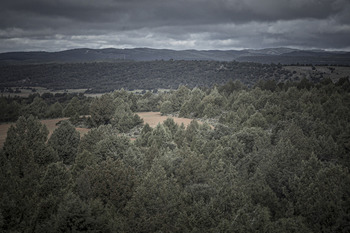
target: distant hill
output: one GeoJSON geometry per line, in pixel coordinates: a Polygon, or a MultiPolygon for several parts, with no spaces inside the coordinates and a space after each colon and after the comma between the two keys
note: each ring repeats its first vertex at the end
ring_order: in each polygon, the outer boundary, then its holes
{"type": "Polygon", "coordinates": [[[128,49],[116,49],[112,48],[102,49],[97,49],[81,48],[56,52],[16,52],[0,53],[0,64],[18,64],[53,63],[67,63],[98,62],[146,61],[163,60],[191,60],[236,61],[266,63],[267,64],[271,63],[292,64],[327,64],[350,65],[350,52],[334,52],[307,50],[300,50],[288,48],[271,48],[256,50],[249,49],[247,50],[180,50],[182,51],[163,49],[140,48],[128,49]]]}
{"type": "Polygon", "coordinates": [[[13,65],[0,65],[0,91],[10,87],[43,87],[54,90],[75,89],[89,89],[88,93],[102,93],[111,91],[122,88],[130,90],[140,89],[144,90],[161,89],[176,89],[181,85],[185,85],[189,87],[204,86],[208,87],[218,84],[224,84],[230,81],[238,80],[250,87],[260,80],[264,80],[273,79],[277,81],[283,81],[293,76],[292,71],[285,70],[282,66],[274,64],[266,64],[239,62],[235,61],[230,62],[222,61],[206,61],[164,60],[162,61],[140,61],[106,62],[66,63],[56,63],[13,65]]]}

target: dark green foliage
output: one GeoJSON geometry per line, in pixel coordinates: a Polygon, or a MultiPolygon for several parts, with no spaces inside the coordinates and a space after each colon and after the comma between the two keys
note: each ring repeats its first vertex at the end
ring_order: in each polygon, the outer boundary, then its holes
{"type": "Polygon", "coordinates": [[[214,88],[209,95],[205,96],[202,100],[199,107],[198,107],[200,111],[198,113],[199,116],[205,116],[209,118],[212,118],[220,114],[221,113],[220,109],[226,104],[226,101],[224,97],[222,96],[221,95],[216,88],[214,88]]]}
{"type": "Polygon", "coordinates": [[[23,110],[23,114],[21,115],[27,115],[27,116],[31,115],[35,116],[39,118],[43,118],[46,116],[47,106],[46,102],[41,98],[40,97],[36,97],[31,104],[26,107],[23,110]]]}
{"type": "Polygon", "coordinates": [[[349,204],[347,200],[348,200],[350,193],[347,188],[350,184],[350,178],[347,170],[345,170],[340,166],[322,164],[313,154],[310,159],[302,163],[300,175],[295,176],[291,182],[292,184],[292,191],[294,194],[292,198],[295,203],[295,211],[305,218],[309,222],[310,226],[314,231],[333,232],[341,231],[342,229],[346,229],[347,225],[344,221],[344,218],[349,218],[349,214],[346,212],[349,204]]]}
{"type": "Polygon", "coordinates": [[[77,196],[69,191],[65,196],[63,200],[58,207],[57,214],[53,217],[52,221],[53,225],[52,226],[51,231],[56,232],[113,232],[109,224],[108,216],[106,212],[96,199],[88,202],[84,202],[77,196]]]}
{"type": "Polygon", "coordinates": [[[138,115],[133,113],[128,103],[123,100],[122,98],[118,97],[114,100],[115,107],[116,106],[112,121],[111,122],[114,128],[121,132],[126,132],[138,125],[143,123],[143,121],[138,115]]]}
{"type": "Polygon", "coordinates": [[[82,95],[74,94],[69,94],[65,93],[61,94],[58,93],[54,95],[50,93],[44,93],[40,96],[39,94],[33,94],[26,97],[0,97],[0,109],[3,109],[0,113],[0,122],[6,122],[10,121],[15,122],[19,116],[27,116],[32,115],[38,117],[39,119],[48,118],[58,118],[63,116],[64,111],[66,111],[68,116],[76,114],[81,115],[85,115],[89,114],[89,109],[90,99],[82,95]]]}
{"type": "Polygon", "coordinates": [[[20,117],[14,126],[10,127],[1,155],[1,171],[0,178],[2,185],[0,193],[0,208],[3,212],[2,213],[4,223],[3,224],[4,229],[8,231],[13,231],[24,230],[28,228],[32,225],[32,213],[36,208],[36,204],[40,199],[38,195],[39,186],[39,181],[45,171],[46,165],[57,160],[57,156],[51,148],[47,147],[46,143],[48,134],[48,129],[32,116],[28,118],[20,117]]]}
{"type": "MultiPolygon", "coordinates": [[[[350,158],[350,113],[349,96],[346,79],[334,84],[329,80],[316,85],[304,80],[299,83],[260,82],[250,89],[237,82],[231,82],[224,86],[211,89],[189,89],[183,85],[177,90],[166,93],[135,95],[124,90],[116,91],[93,101],[91,108],[94,121],[99,127],[93,128],[79,140],[79,136],[70,123],[64,121],[47,142],[48,130],[33,117],[19,119],[16,125],[10,128],[4,147],[0,152],[0,231],[11,232],[228,232],[348,232],[350,217],[350,158]],[[145,110],[162,109],[162,103],[171,106],[167,113],[190,117],[202,117],[211,124],[194,119],[187,127],[178,125],[170,118],[153,128],[145,124],[142,129],[132,128],[139,133],[135,142],[125,136],[138,120],[133,111],[141,109],[145,110]]],[[[64,105],[68,112],[67,104],[78,101],[69,99],[64,105]]],[[[29,104],[39,96],[33,95],[29,104]]]]}
{"type": "Polygon", "coordinates": [[[114,104],[112,96],[108,94],[104,94],[106,95],[103,95],[99,98],[95,98],[92,102],[90,107],[90,111],[91,117],[93,121],[96,125],[97,126],[111,123],[116,106],[114,104]]]}
{"type": "Polygon", "coordinates": [[[137,115],[132,112],[131,108],[136,109],[136,100],[133,95],[129,95],[126,91],[123,90],[118,92],[117,91],[112,94],[107,94],[103,95],[99,98],[94,99],[90,107],[90,112],[93,126],[112,124],[114,128],[121,132],[126,132],[140,124],[144,121],[137,115]]]}
{"type": "Polygon", "coordinates": [[[178,128],[177,126],[177,130],[174,135],[173,133],[174,138],[174,142],[180,147],[182,147],[184,145],[185,139],[185,135],[186,133],[184,124],[182,123],[178,128]]]}
{"type": "Polygon", "coordinates": [[[59,196],[63,196],[64,192],[69,186],[71,181],[70,172],[70,171],[66,169],[62,162],[58,162],[60,163],[53,163],[47,166],[47,168],[45,174],[44,174],[40,183],[39,194],[40,196],[45,197],[52,195],[59,196]]]}
{"type": "MultiPolygon", "coordinates": [[[[231,80],[240,80],[241,82],[252,86],[258,80],[278,76],[282,79],[292,72],[274,64],[265,64],[231,61],[233,62],[209,61],[186,61],[182,60],[168,61],[163,61],[148,61],[98,62],[76,63],[43,64],[33,65],[15,65],[1,66],[0,86],[6,87],[10,86],[14,87],[23,86],[23,80],[27,80],[30,76],[30,81],[24,84],[31,86],[40,83],[40,85],[49,89],[76,89],[87,88],[89,92],[102,93],[110,92],[120,88],[152,90],[156,88],[175,89],[184,85],[191,87],[202,86],[212,86],[215,84],[224,84],[231,80]]],[[[176,111],[182,106],[174,102],[176,111]]],[[[235,83],[234,88],[240,88],[238,84],[235,83]]]]}
{"type": "Polygon", "coordinates": [[[170,132],[172,135],[173,138],[176,133],[178,128],[178,126],[173,119],[174,118],[167,118],[163,123],[163,125],[167,127],[170,131],[170,132]]]}
{"type": "Polygon", "coordinates": [[[146,146],[150,144],[150,138],[153,129],[150,127],[148,123],[146,123],[141,131],[141,133],[139,137],[137,139],[135,143],[137,145],[141,147],[142,147],[146,146]]]}
{"type": "Polygon", "coordinates": [[[271,229],[270,227],[270,232],[276,233],[293,232],[307,233],[312,232],[311,229],[308,228],[306,224],[306,220],[303,218],[299,216],[295,217],[283,218],[281,218],[272,224],[271,229]]]}
{"type": "Polygon", "coordinates": [[[86,167],[91,166],[97,163],[98,159],[95,154],[92,153],[86,150],[85,150],[82,152],[78,153],[75,159],[74,165],[72,169],[72,174],[75,176],[79,175],[86,167]]]}
{"type": "Polygon", "coordinates": [[[170,141],[171,141],[172,137],[170,130],[168,128],[161,124],[158,124],[153,130],[149,138],[149,145],[155,144],[159,149],[162,148],[166,147],[170,141]]]}
{"type": "Polygon", "coordinates": [[[173,108],[172,103],[168,100],[166,101],[165,101],[161,104],[160,109],[160,111],[162,115],[166,115],[172,113],[174,111],[173,108]]]}
{"type": "Polygon", "coordinates": [[[176,223],[176,219],[179,213],[178,209],[180,205],[180,190],[174,179],[167,177],[164,168],[155,162],[140,185],[136,189],[132,198],[126,207],[128,222],[127,230],[130,232],[155,232],[159,231],[166,232],[176,231],[177,228],[176,223]]]}
{"type": "Polygon", "coordinates": [[[172,106],[173,111],[179,111],[181,107],[184,103],[189,97],[191,90],[184,86],[180,86],[179,88],[170,95],[170,99],[172,106]]]}
{"type": "Polygon", "coordinates": [[[79,124],[80,120],[80,118],[77,112],[74,114],[74,115],[69,118],[69,121],[74,125],[75,125],[79,124]]]}
{"type": "Polygon", "coordinates": [[[0,110],[1,108],[0,115],[0,122],[4,122],[15,121],[19,117],[21,106],[18,102],[13,99],[6,98],[4,97],[0,97],[0,110]]]}
{"type": "Polygon", "coordinates": [[[71,186],[72,182],[69,169],[68,171],[62,162],[50,164],[47,168],[46,171],[41,180],[38,190],[38,195],[40,198],[32,218],[33,231],[38,232],[48,231],[52,230],[52,217],[57,211],[58,205],[62,200],[66,192],[71,186]]]}
{"type": "Polygon", "coordinates": [[[24,164],[26,162],[21,160],[21,156],[26,157],[34,162],[39,165],[46,165],[57,160],[57,156],[52,150],[52,149],[46,146],[47,137],[49,132],[45,125],[43,125],[36,119],[32,115],[28,118],[20,117],[17,122],[15,126],[11,126],[8,132],[6,140],[3,149],[6,156],[8,160],[13,161],[13,165],[17,166],[19,170],[18,172],[22,174],[22,162],[24,164]]]}
{"type": "Polygon", "coordinates": [[[47,117],[50,118],[58,118],[63,116],[63,109],[62,105],[58,102],[56,102],[48,108],[47,113],[47,117]]]}
{"type": "Polygon", "coordinates": [[[63,115],[66,117],[71,117],[81,112],[80,110],[82,107],[78,98],[77,97],[73,97],[70,101],[66,106],[63,111],[63,115]]]}
{"type": "Polygon", "coordinates": [[[61,162],[62,160],[65,165],[71,165],[74,163],[75,157],[77,153],[80,139],[80,134],[75,129],[73,125],[68,121],[63,121],[60,125],[53,133],[48,142],[48,143],[57,153],[61,162]]]}
{"type": "Polygon", "coordinates": [[[78,192],[82,197],[87,198],[99,199],[104,205],[112,205],[118,212],[122,211],[126,204],[131,198],[133,194],[134,189],[137,183],[135,172],[133,168],[126,165],[120,160],[113,160],[110,158],[100,163],[89,166],[82,172],[80,177],[77,178],[77,188],[78,192]],[[86,182],[90,188],[87,193],[81,186],[86,182]]]}
{"type": "Polygon", "coordinates": [[[109,136],[116,134],[118,132],[114,129],[113,129],[111,125],[102,125],[97,128],[94,128],[92,129],[86,134],[81,138],[79,145],[79,152],[83,152],[85,150],[92,153],[95,149],[95,145],[100,141],[109,136]]]}
{"type": "Polygon", "coordinates": [[[100,161],[102,160],[106,160],[108,158],[119,159],[123,159],[124,155],[125,155],[127,150],[130,146],[130,140],[129,138],[125,136],[112,135],[106,137],[102,140],[97,143],[95,147],[94,152],[100,161]]]}
{"type": "Polygon", "coordinates": [[[198,116],[199,114],[198,112],[201,101],[205,94],[200,89],[196,88],[194,88],[191,93],[189,98],[185,101],[181,107],[179,116],[184,117],[198,116]]]}
{"type": "Polygon", "coordinates": [[[269,138],[267,133],[259,128],[244,128],[244,129],[236,133],[235,136],[239,142],[243,144],[244,146],[244,152],[247,154],[252,152],[261,150],[265,147],[270,145],[270,138],[269,138]]]}
{"type": "Polygon", "coordinates": [[[257,112],[250,116],[248,120],[245,123],[246,126],[249,127],[259,127],[263,129],[266,129],[268,125],[267,126],[267,122],[263,115],[261,113],[257,112]]]}

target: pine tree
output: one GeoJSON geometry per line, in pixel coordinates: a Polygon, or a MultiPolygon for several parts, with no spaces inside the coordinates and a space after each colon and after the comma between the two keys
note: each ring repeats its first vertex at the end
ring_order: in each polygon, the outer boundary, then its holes
{"type": "Polygon", "coordinates": [[[134,127],[138,125],[143,123],[143,121],[138,115],[133,113],[130,108],[127,102],[124,102],[124,100],[120,98],[114,99],[114,103],[116,107],[115,112],[113,118],[111,122],[113,126],[114,127],[121,132],[127,132],[134,127]]]}
{"type": "Polygon", "coordinates": [[[55,104],[50,105],[47,111],[47,117],[52,118],[58,118],[63,116],[63,109],[62,105],[58,102],[53,103],[55,104]]]}
{"type": "Polygon", "coordinates": [[[164,168],[160,166],[156,161],[151,169],[141,183],[136,189],[132,198],[125,208],[128,214],[128,230],[131,232],[155,232],[159,231],[164,232],[176,231],[176,221],[179,210],[180,196],[179,189],[175,181],[172,177],[167,177],[164,168]]]}
{"type": "Polygon", "coordinates": [[[85,150],[92,153],[95,149],[96,144],[100,141],[107,137],[119,133],[110,125],[102,125],[97,128],[93,128],[81,138],[79,146],[79,153],[83,152],[85,150]]]}
{"type": "Polygon", "coordinates": [[[138,137],[135,143],[136,145],[141,146],[146,146],[150,144],[149,139],[151,135],[153,130],[149,125],[147,122],[142,129],[141,132],[140,136],[138,137]]]}
{"type": "Polygon", "coordinates": [[[63,200],[58,207],[57,214],[51,218],[52,224],[51,231],[56,232],[115,232],[116,229],[112,229],[109,218],[111,218],[101,204],[96,200],[91,200],[87,202],[83,202],[80,198],[73,193],[69,191],[65,196],[63,200]]]}
{"type": "Polygon", "coordinates": [[[134,188],[136,187],[137,181],[134,169],[124,164],[123,160],[117,160],[115,161],[109,158],[107,160],[89,167],[85,170],[87,179],[89,183],[91,190],[91,198],[101,200],[104,205],[110,205],[114,206],[116,212],[122,212],[125,206],[131,198],[133,194],[134,188]]]}
{"type": "Polygon", "coordinates": [[[63,163],[67,165],[71,165],[74,163],[75,157],[77,153],[80,139],[80,135],[69,121],[63,121],[59,126],[53,133],[48,142],[49,145],[56,151],[58,155],[60,160],[64,162],[63,163]]]}
{"type": "Polygon", "coordinates": [[[78,115],[80,115],[80,110],[82,107],[80,102],[78,98],[76,97],[77,96],[73,97],[64,109],[63,111],[63,115],[66,117],[72,117],[77,114],[78,115]]]}
{"type": "Polygon", "coordinates": [[[111,123],[111,121],[115,112],[115,107],[116,107],[112,96],[108,94],[104,94],[99,98],[95,98],[92,102],[90,106],[90,111],[91,117],[93,121],[97,126],[111,123]]]}
{"type": "Polygon", "coordinates": [[[195,117],[199,115],[199,109],[198,109],[202,99],[203,98],[205,94],[199,89],[198,88],[194,88],[191,93],[191,97],[186,101],[184,103],[181,107],[179,115],[181,117],[195,117]]]}
{"type": "Polygon", "coordinates": [[[169,143],[171,140],[172,136],[170,130],[162,124],[159,123],[152,131],[151,135],[149,138],[149,143],[154,143],[156,144],[158,148],[165,148],[168,142],[169,143]]]}
{"type": "Polygon", "coordinates": [[[170,99],[171,104],[172,102],[172,107],[173,111],[179,111],[181,107],[185,102],[185,101],[189,99],[189,97],[191,90],[186,87],[182,85],[175,91],[171,94],[170,99]]]}
{"type": "Polygon", "coordinates": [[[305,218],[308,225],[313,231],[332,232],[342,231],[348,227],[346,221],[350,219],[349,211],[350,207],[349,201],[350,193],[347,188],[350,183],[350,177],[347,170],[340,166],[329,164],[323,164],[313,153],[307,161],[303,161],[301,165],[301,172],[292,179],[290,180],[291,192],[292,193],[291,197],[295,205],[295,213],[300,215],[305,218]]]}
{"type": "Polygon", "coordinates": [[[178,126],[175,122],[173,118],[167,118],[163,123],[164,126],[168,128],[172,136],[173,139],[175,134],[176,134],[178,127],[178,126]]]}
{"type": "Polygon", "coordinates": [[[177,130],[174,136],[174,141],[177,145],[179,147],[185,146],[184,145],[186,132],[184,124],[182,123],[177,129],[177,130]]]}
{"type": "Polygon", "coordinates": [[[42,118],[46,117],[47,105],[47,104],[43,99],[39,97],[35,97],[35,98],[31,104],[26,106],[23,111],[24,114],[22,115],[28,116],[32,115],[38,117],[38,118],[42,118]]]}
{"type": "Polygon", "coordinates": [[[97,143],[95,147],[94,153],[97,157],[99,161],[103,161],[107,159],[107,158],[111,158],[115,160],[119,159],[123,159],[124,155],[125,156],[126,152],[130,146],[130,138],[129,138],[125,136],[112,135],[105,138],[97,143]]]}
{"type": "Polygon", "coordinates": [[[70,187],[72,182],[70,173],[62,162],[50,164],[47,168],[46,171],[41,180],[38,190],[38,195],[40,198],[33,213],[32,219],[31,223],[33,232],[43,232],[52,230],[52,225],[51,218],[56,214],[58,207],[59,203],[62,201],[65,194],[70,187]]]}
{"type": "Polygon", "coordinates": [[[48,133],[46,126],[41,124],[38,120],[31,116],[28,118],[20,117],[15,126],[11,126],[8,132],[7,138],[4,144],[3,153],[5,157],[7,170],[5,177],[5,184],[6,189],[2,191],[0,207],[3,211],[3,216],[5,221],[4,225],[8,231],[23,231],[31,226],[32,211],[36,208],[38,200],[38,190],[40,178],[45,170],[45,166],[55,160],[55,156],[51,152],[46,145],[48,133]]]}

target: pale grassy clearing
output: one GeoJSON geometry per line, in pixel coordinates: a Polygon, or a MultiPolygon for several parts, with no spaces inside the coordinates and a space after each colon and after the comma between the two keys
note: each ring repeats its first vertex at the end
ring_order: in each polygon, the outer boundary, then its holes
{"type": "Polygon", "coordinates": [[[162,116],[160,112],[138,112],[140,113],[136,113],[144,120],[144,124],[148,123],[153,129],[155,127],[159,124],[157,123],[161,123],[164,121],[168,118],[173,118],[175,123],[176,123],[179,125],[183,124],[182,123],[187,127],[193,119],[186,118],[170,117],[166,116],[162,116]]]}
{"type": "MultiPolygon", "coordinates": [[[[159,123],[163,123],[167,118],[172,118],[176,124],[180,125],[183,123],[186,128],[189,124],[190,124],[193,119],[187,118],[171,117],[167,116],[162,116],[160,112],[138,112],[137,114],[144,120],[144,124],[148,123],[152,128],[156,127],[159,123]]],[[[49,131],[49,137],[50,137],[55,129],[58,128],[57,123],[64,120],[68,120],[70,118],[58,118],[56,119],[49,119],[41,120],[41,123],[45,124],[47,127],[49,131]]],[[[16,124],[14,123],[8,123],[4,124],[0,124],[0,148],[2,148],[5,141],[6,140],[7,132],[11,125],[16,124]]],[[[91,129],[83,128],[76,128],[76,129],[80,134],[82,136],[87,133],[91,129]]],[[[131,140],[135,140],[135,138],[131,138],[131,140]]],[[[197,121],[201,124],[203,122],[197,121]]]]}

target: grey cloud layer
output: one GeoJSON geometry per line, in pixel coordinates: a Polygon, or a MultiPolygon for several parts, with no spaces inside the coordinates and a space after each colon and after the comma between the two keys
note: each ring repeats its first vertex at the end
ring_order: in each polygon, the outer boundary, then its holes
{"type": "Polygon", "coordinates": [[[177,49],[187,48],[202,49],[228,49],[233,48],[289,46],[311,48],[350,49],[350,2],[346,0],[189,0],[101,0],[97,1],[75,0],[11,0],[0,4],[0,51],[25,49],[34,50],[38,49],[51,50],[57,50],[76,47],[119,47],[165,47],[177,49]]]}

